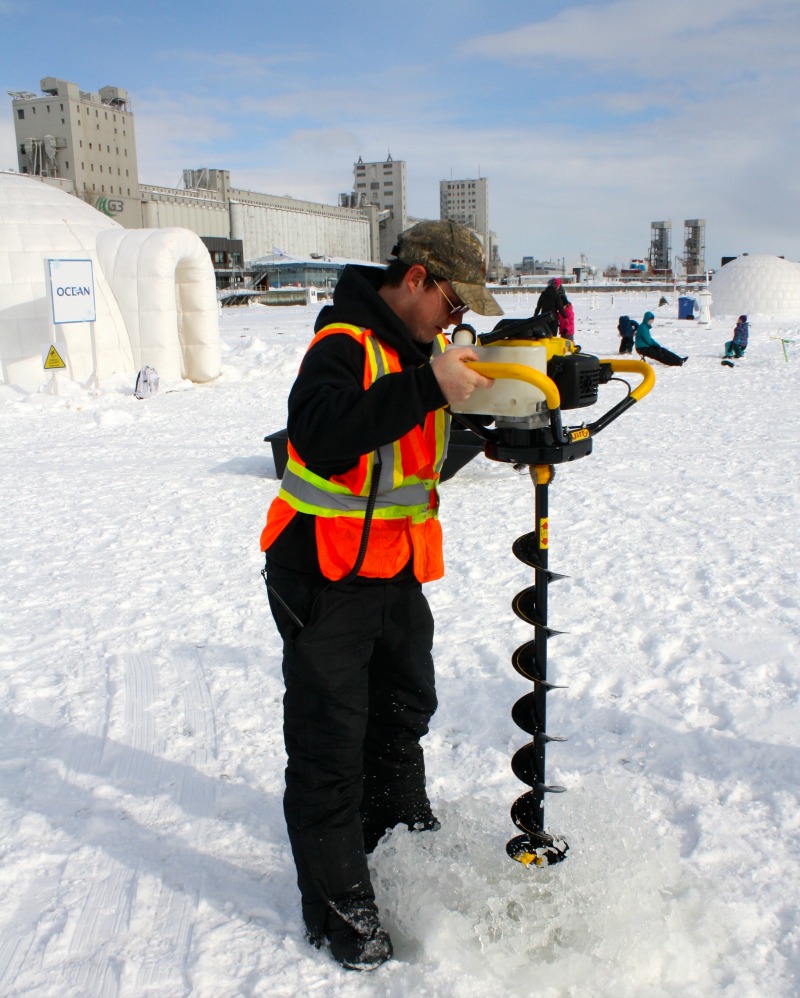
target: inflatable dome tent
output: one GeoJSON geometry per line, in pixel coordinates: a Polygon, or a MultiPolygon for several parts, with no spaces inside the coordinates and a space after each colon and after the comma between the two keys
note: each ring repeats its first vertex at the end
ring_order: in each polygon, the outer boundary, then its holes
{"type": "Polygon", "coordinates": [[[100,382],[114,374],[134,373],[147,363],[157,369],[161,378],[206,382],[218,376],[220,365],[218,314],[213,268],[207,251],[199,237],[187,229],[126,229],[74,196],[55,187],[21,175],[0,173],[0,383],[25,391],[37,391],[50,377],[43,364],[52,344],[66,365],[66,376],[83,383],[95,375],[100,382]],[[90,260],[94,286],[95,322],[54,323],[53,305],[50,297],[49,260],[90,260]]]}
{"type": "Polygon", "coordinates": [[[800,263],[791,262],[772,255],[743,255],[728,263],[715,274],[710,284],[714,314],[736,316],[743,314],[752,315],[763,314],[794,318],[800,318],[800,263]]]}

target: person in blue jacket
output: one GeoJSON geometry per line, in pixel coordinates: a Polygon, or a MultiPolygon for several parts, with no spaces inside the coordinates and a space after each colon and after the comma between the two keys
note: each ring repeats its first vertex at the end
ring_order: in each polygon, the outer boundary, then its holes
{"type": "Polygon", "coordinates": [[[746,315],[740,315],[735,326],[733,338],[725,344],[725,358],[732,359],[738,359],[743,356],[748,344],[749,336],[749,329],[748,320],[746,315]]]}
{"type": "Polygon", "coordinates": [[[654,360],[669,366],[681,366],[687,361],[689,357],[681,357],[670,351],[655,341],[651,333],[651,327],[654,321],[654,314],[648,310],[644,315],[642,322],[637,325],[635,335],[635,349],[640,356],[654,360]]]}

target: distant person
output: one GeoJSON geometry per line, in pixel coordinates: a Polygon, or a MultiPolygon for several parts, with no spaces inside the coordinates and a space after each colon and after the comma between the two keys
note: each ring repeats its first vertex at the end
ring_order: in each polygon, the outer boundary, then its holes
{"type": "Polygon", "coordinates": [[[540,294],[533,315],[534,319],[543,313],[551,313],[555,316],[560,317],[564,315],[566,307],[569,303],[560,278],[551,278],[540,294]]]}
{"type": "Polygon", "coordinates": [[[740,315],[737,321],[732,339],[725,343],[725,359],[739,359],[744,355],[749,339],[749,329],[748,320],[746,315],[740,315]]]}
{"type": "Polygon", "coordinates": [[[681,366],[687,361],[689,357],[681,357],[670,351],[655,341],[651,333],[651,328],[654,321],[654,314],[648,310],[644,316],[642,322],[637,325],[635,335],[635,349],[640,356],[654,360],[668,366],[681,366]]]}
{"type": "Polygon", "coordinates": [[[571,303],[567,302],[563,313],[558,313],[559,334],[564,338],[574,342],[575,324],[575,320],[573,307],[571,303]]]}
{"type": "Polygon", "coordinates": [[[619,317],[618,326],[618,330],[620,338],[619,354],[632,354],[634,345],[636,329],[636,324],[628,315],[623,315],[619,317]]]}

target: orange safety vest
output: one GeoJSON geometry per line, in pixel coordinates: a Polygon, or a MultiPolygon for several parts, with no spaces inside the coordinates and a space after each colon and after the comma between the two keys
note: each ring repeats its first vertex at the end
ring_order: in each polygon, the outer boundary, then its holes
{"type": "MultiPolygon", "coordinates": [[[[380,473],[367,550],[358,575],[371,578],[391,578],[401,570],[412,556],[415,577],[421,582],[432,581],[444,575],[442,537],[438,514],[437,484],[446,454],[450,428],[450,415],[443,409],[428,413],[422,426],[417,426],[395,442],[361,456],[356,465],[343,474],[326,479],[309,471],[289,440],[288,459],[278,496],[271,502],[261,540],[261,549],[266,551],[298,512],[314,515],[316,543],[320,568],[325,577],[335,581],[344,578],[356,563],[364,526],[365,513],[377,457],[380,457],[380,473]]],[[[366,391],[380,376],[403,370],[398,355],[368,329],[338,324],[325,327],[313,338],[311,346],[330,335],[348,334],[363,347],[365,355],[363,386],[366,391]]],[[[434,343],[434,356],[442,352],[447,341],[440,335],[434,343]]]]}

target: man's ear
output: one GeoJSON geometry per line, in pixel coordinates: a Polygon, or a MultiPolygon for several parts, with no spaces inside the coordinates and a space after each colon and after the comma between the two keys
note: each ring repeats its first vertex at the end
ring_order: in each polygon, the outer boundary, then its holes
{"type": "Polygon", "coordinates": [[[405,276],[405,280],[410,291],[414,292],[423,285],[427,276],[427,270],[422,264],[412,264],[409,268],[405,276]]]}

